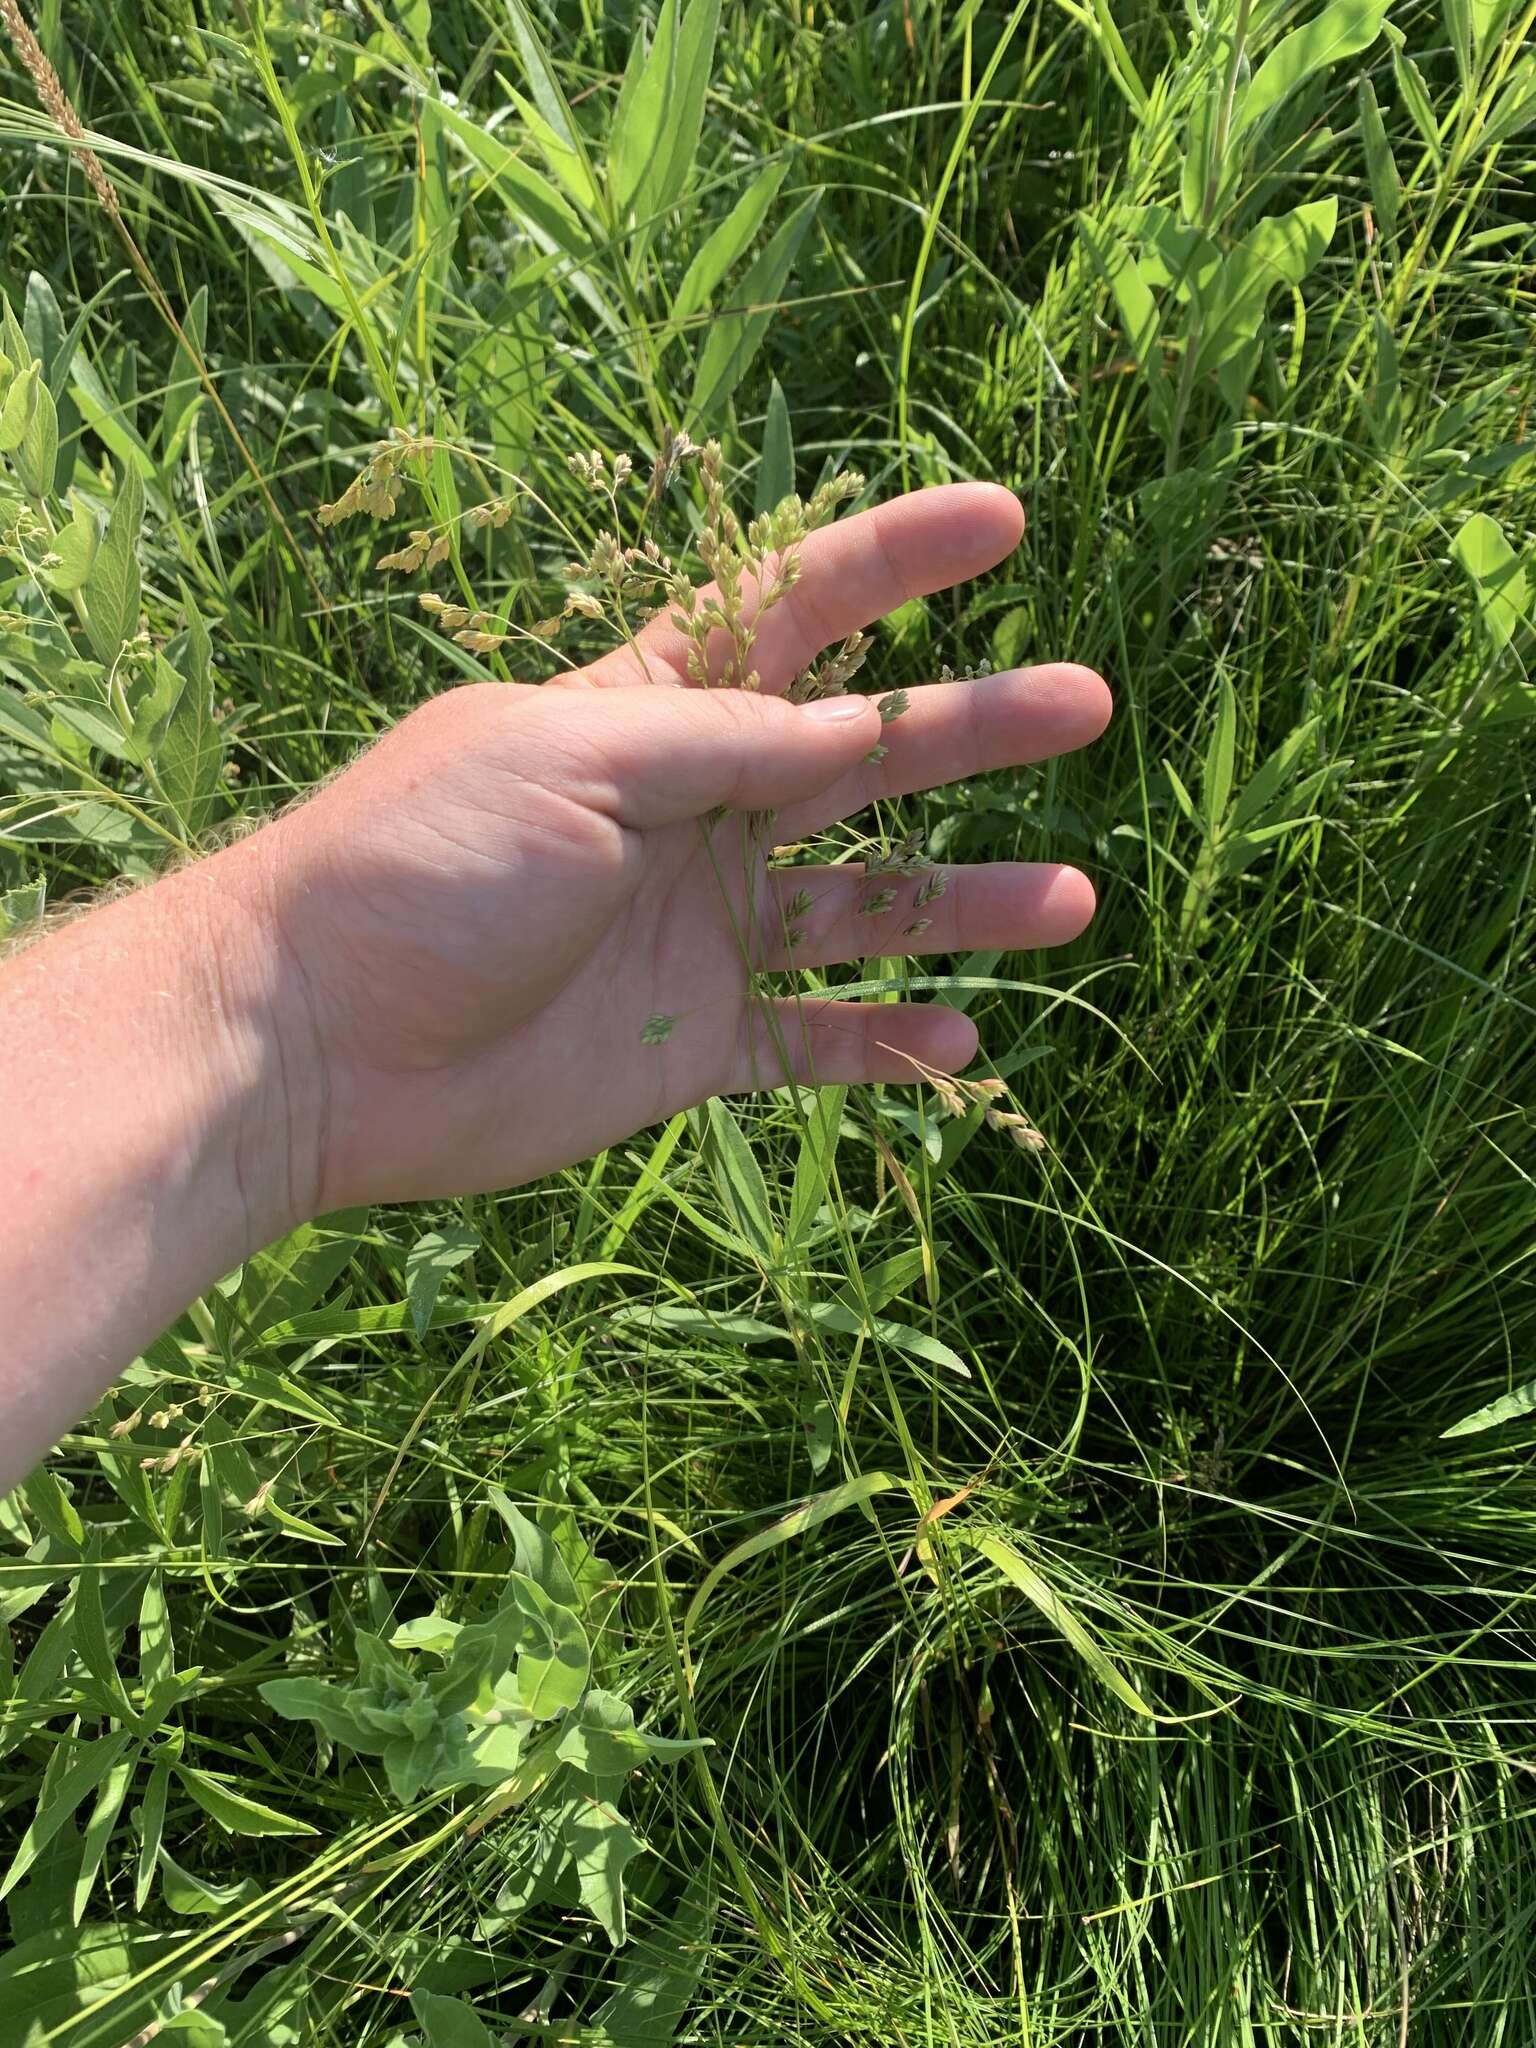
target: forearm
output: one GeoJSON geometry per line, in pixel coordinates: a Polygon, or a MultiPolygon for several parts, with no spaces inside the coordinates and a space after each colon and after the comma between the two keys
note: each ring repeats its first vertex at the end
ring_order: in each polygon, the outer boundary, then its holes
{"type": "Polygon", "coordinates": [[[0,1237],[0,1416],[0,1491],[15,1483],[98,1398],[119,1371],[215,1280],[306,1215],[314,1203],[324,1123],[323,1077],[299,990],[276,937],[274,855],[279,843],[270,831],[59,928],[0,965],[0,1095],[10,1191],[8,1228],[0,1237]]]}

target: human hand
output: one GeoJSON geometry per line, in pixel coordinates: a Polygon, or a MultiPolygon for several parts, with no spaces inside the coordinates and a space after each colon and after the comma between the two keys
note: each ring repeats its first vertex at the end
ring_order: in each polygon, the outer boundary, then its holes
{"type": "Polygon", "coordinates": [[[264,835],[274,916],[304,1013],[293,1035],[323,1061],[322,1113],[300,1135],[315,1153],[293,1165],[293,1184],[315,1188],[315,1206],[469,1192],[526,1181],[712,1095],[801,1079],[899,1082],[965,1067],[977,1048],[973,1023],[950,1007],[755,998],[749,968],[820,967],[866,955],[1048,946],[1077,936],[1094,912],[1092,885],[1072,867],[1006,862],[953,869],[917,935],[909,880],[888,912],[870,915],[860,866],[769,868],[767,845],[799,841],[877,800],[1076,748],[1099,735],[1110,713],[1109,691],[1090,670],[1062,664],[911,690],[906,712],[884,728],[872,696],[790,705],[781,693],[819,652],[900,604],[988,568],[1018,544],[1023,517],[1012,494],[991,485],[954,485],[908,495],[813,535],[803,546],[799,584],[763,620],[754,655],[762,693],[685,688],[684,641],[664,615],[628,647],[558,685],[455,688],[416,711],[333,784],[264,835]],[[804,890],[812,901],[792,922],[805,934],[788,948],[786,906],[804,890]],[[642,1040],[651,1017],[674,1019],[663,1044],[642,1040]]]}

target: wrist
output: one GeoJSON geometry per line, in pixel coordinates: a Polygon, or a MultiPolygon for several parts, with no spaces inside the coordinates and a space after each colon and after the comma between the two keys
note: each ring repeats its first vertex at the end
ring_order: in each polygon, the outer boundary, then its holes
{"type": "Polygon", "coordinates": [[[239,1220],[242,1258],[308,1220],[323,1208],[329,1089],[325,1062],[301,963],[286,943],[282,901],[289,885],[287,833],[280,822],[166,879],[153,891],[161,927],[182,958],[186,1066],[181,1083],[189,1092],[189,1125],[201,1133],[201,1148],[231,1194],[239,1220]]]}

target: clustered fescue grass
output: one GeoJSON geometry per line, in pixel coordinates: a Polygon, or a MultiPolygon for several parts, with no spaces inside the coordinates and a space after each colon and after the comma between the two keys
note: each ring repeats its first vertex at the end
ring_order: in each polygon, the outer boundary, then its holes
{"type": "MultiPolygon", "coordinates": [[[[967,859],[1067,857],[1093,873],[1101,916],[1064,956],[943,960],[913,984],[976,1015],[987,1076],[907,1091],[783,1091],[702,1112],[512,1196],[332,1218],[197,1305],[1,1513],[8,1959],[0,1962],[0,2036],[73,2048],[206,2044],[694,2043],[1506,2048],[1536,2035],[1533,1284],[1532,227],[1536,81],[1530,4],[1080,9],[737,5],[254,10],[211,28],[182,0],[124,19],[95,0],[27,19],[0,0],[16,56],[0,116],[9,211],[0,264],[0,922],[11,928],[309,789],[417,700],[461,677],[537,676],[607,649],[708,548],[725,594],[780,548],[786,499],[985,475],[1021,492],[1028,539],[996,575],[825,653],[796,691],[871,686],[892,718],[912,684],[1049,655],[1098,665],[1118,688],[1116,724],[1093,752],[852,823],[878,933],[967,859]],[[520,1802],[456,1776],[421,1634],[491,1626],[509,1584],[564,1571],[614,1727],[714,1744],[625,1784],[629,1945],[610,1948],[611,1895],[573,1878],[553,1774],[520,1802]],[[272,1709],[270,1684],[357,1725],[396,1758],[272,1709]]],[[[753,652],[726,595],[697,631],[745,683],[753,652]]],[[[909,979],[890,962],[823,979],[881,998],[909,979]]]]}

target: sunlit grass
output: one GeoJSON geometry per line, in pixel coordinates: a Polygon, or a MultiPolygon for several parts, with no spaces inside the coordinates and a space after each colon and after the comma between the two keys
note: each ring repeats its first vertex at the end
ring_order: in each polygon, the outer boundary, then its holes
{"type": "MultiPolygon", "coordinates": [[[[771,379],[785,396],[798,486],[855,466],[877,493],[962,474],[1000,478],[1026,503],[1026,544],[987,584],[907,609],[883,632],[868,673],[885,689],[983,660],[1082,659],[1114,683],[1117,721],[1089,755],[905,806],[942,860],[1062,856],[1094,874],[1101,916],[1066,956],[945,963],[1046,1150],[1029,1156],[889,1089],[848,1102],[819,1224],[792,1270],[766,1277],[691,1122],[510,1196],[374,1214],[326,1292],[250,1344],[229,1344],[207,1304],[62,1451],[54,1467],[106,1544],[105,1630],[131,1683],[145,1581],[164,1582],[187,1756],[320,1836],[229,1838],[173,1787],[164,1845],[221,1895],[135,1894],[137,1840],[116,1833],[85,1917],[135,1942],[93,2012],[68,1963],[85,1805],[8,1899],[14,1934],[56,1952],[59,1981],[0,1974],[0,2015],[45,2014],[29,2041],[118,2048],[211,1978],[200,2042],[389,2044],[411,2031],[410,1988],[462,1994],[509,2040],[664,2040],[596,2012],[649,1934],[685,1961],[678,2039],[718,2043],[1509,2043],[1531,2033],[1534,1431],[1529,1409],[1464,1438],[1442,1433],[1533,1377],[1531,634],[1457,538],[1479,512],[1532,564],[1530,129],[1494,122],[1522,75],[1520,10],[1470,10],[1489,31],[1459,58],[1460,11],[1416,8],[1309,84],[1244,151],[1211,220],[1226,249],[1260,216],[1336,200],[1337,227],[1303,280],[1268,299],[1237,405],[1182,367],[1201,343],[1174,312],[1141,361],[1079,227],[1176,199],[1192,108],[1226,79],[1221,41],[1194,51],[1184,9],[1127,13],[1116,45],[1060,11],[857,6],[834,20],[793,1],[724,13],[690,197],[639,243],[615,230],[585,266],[543,260],[502,195],[420,117],[442,89],[484,119],[521,75],[501,9],[267,18],[206,34],[177,6],[125,29],[103,9],[42,29],[175,307],[207,288],[207,364],[300,545],[296,558],[205,405],[148,519],[144,605],[157,640],[179,627],[181,577],[211,618],[239,801],[274,803],[311,785],[418,698],[478,668],[371,561],[396,535],[314,526],[392,423],[449,435],[534,478],[562,521],[588,517],[564,456],[594,443],[643,456],[687,410],[711,320],[669,318],[687,264],[767,162],[788,163],[755,251],[807,189],[822,193],[765,340],[720,422],[745,503],[772,461],[771,379]],[[342,1770],[256,1691],[286,1663],[348,1668],[352,1632],[494,1594],[510,1558],[488,1486],[565,1507],[620,1594],[597,1656],[652,1727],[715,1747],[634,1787],[633,1947],[618,1954],[571,1903],[498,1914],[532,1825],[441,1794],[402,1816],[370,1759],[342,1770]],[[927,1346],[834,1330],[810,1311],[923,1246],[881,1314],[927,1346]],[[422,1233],[468,1227],[478,1247],[445,1276],[426,1335],[395,1314],[422,1233]],[[586,1261],[628,1267],[565,1285],[476,1352],[485,1310],[586,1261]],[[1256,776],[1289,745],[1280,805],[1231,824],[1256,776]],[[1395,189],[1361,119],[1362,74],[1379,102],[1395,189]],[[300,280],[274,268],[275,222],[314,265],[300,280]],[[202,1455],[145,1475],[190,1430],[202,1455]],[[1242,864],[1231,832],[1276,826],[1242,864]],[[822,1519],[772,1526],[821,1493],[822,1519]]],[[[81,442],[91,472],[155,431],[176,348],[16,73],[0,116],[12,210],[3,284],[45,273],[118,413],[81,442]]],[[[104,1717],[78,1674],[71,1557],[28,1497],[6,1526],[18,1692],[7,1711],[9,1841],[104,1717]]],[[[610,132],[631,11],[584,6],[548,29],[560,80],[596,153],[610,132]]],[[[563,543],[532,519],[465,551],[476,590],[526,622],[549,610],[563,543]]],[[[160,856],[38,832],[0,843],[5,888],[46,872],[55,897],[160,856]]],[[[806,1106],[783,1092],[738,1107],[780,1231],[790,1216],[806,1106]]],[[[421,500],[446,519],[465,480],[444,464],[421,500]]],[[[1281,16],[1243,10],[1262,63],[1281,16]]],[[[0,774],[30,795],[32,770],[3,745],[0,774]]]]}

